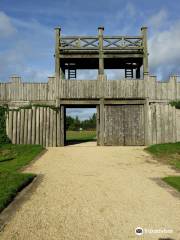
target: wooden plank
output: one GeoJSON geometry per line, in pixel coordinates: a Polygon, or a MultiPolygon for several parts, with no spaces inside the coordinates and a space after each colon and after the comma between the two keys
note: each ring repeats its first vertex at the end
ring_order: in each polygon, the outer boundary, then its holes
{"type": "Polygon", "coordinates": [[[50,107],[50,118],[49,133],[49,146],[52,147],[53,145],[53,111],[50,107]]]}
{"type": "Polygon", "coordinates": [[[42,145],[45,146],[46,146],[46,128],[47,114],[47,107],[44,107],[43,110],[43,117],[44,115],[43,120],[43,138],[42,145]]]}
{"type": "Polygon", "coordinates": [[[43,145],[43,107],[39,107],[39,129],[40,127],[39,132],[39,136],[40,144],[43,145]]]}
{"type": "Polygon", "coordinates": [[[39,114],[40,116],[39,111],[39,107],[36,107],[36,144],[40,144],[40,137],[39,133],[40,129],[40,122],[39,119],[40,118],[39,114]]]}
{"type": "Polygon", "coordinates": [[[11,113],[13,113],[12,117],[13,115],[12,127],[13,125],[12,130],[13,128],[12,132],[13,130],[12,135],[12,143],[15,144],[16,144],[16,140],[17,130],[17,111],[15,110],[11,113]]]}
{"type": "Polygon", "coordinates": [[[19,144],[20,142],[20,110],[18,110],[17,113],[17,127],[16,125],[17,129],[16,132],[17,130],[16,137],[16,143],[19,144]]]}
{"type": "Polygon", "coordinates": [[[60,131],[61,135],[60,133],[60,142],[61,146],[64,146],[65,142],[64,143],[65,133],[65,125],[64,127],[65,123],[64,121],[65,115],[65,109],[63,105],[60,105],[60,112],[61,116],[60,125],[61,126],[60,129],[61,127],[60,131]]]}
{"type": "Polygon", "coordinates": [[[104,144],[104,100],[102,99],[100,99],[100,145],[103,146],[104,144]]]}
{"type": "Polygon", "coordinates": [[[50,131],[49,133],[50,127],[50,109],[51,108],[47,107],[46,114],[47,114],[46,123],[46,147],[49,147],[50,146],[49,141],[50,133],[49,135],[50,131]]]}
{"type": "Polygon", "coordinates": [[[28,130],[27,135],[28,135],[27,139],[27,143],[30,144],[32,144],[32,109],[27,109],[28,121],[28,130]]]}
{"type": "Polygon", "coordinates": [[[60,146],[60,108],[57,112],[57,146],[60,146]]]}
{"type": "Polygon", "coordinates": [[[164,127],[163,112],[163,105],[161,104],[157,104],[155,105],[156,107],[156,137],[157,135],[156,139],[157,143],[156,141],[157,144],[162,142],[163,141],[164,143],[164,127]]]}
{"type": "Polygon", "coordinates": [[[32,141],[32,144],[35,144],[36,142],[36,107],[32,107],[32,139],[31,137],[32,141]]]}
{"type": "Polygon", "coordinates": [[[53,111],[53,147],[56,147],[57,145],[57,113],[54,109],[53,111]]]}
{"type": "Polygon", "coordinates": [[[28,130],[28,109],[24,109],[24,144],[27,144],[28,130]]]}

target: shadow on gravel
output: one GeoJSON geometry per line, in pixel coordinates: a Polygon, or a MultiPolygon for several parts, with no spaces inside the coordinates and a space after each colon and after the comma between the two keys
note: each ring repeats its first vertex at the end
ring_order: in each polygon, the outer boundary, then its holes
{"type": "Polygon", "coordinates": [[[72,145],[74,145],[87,142],[97,142],[97,140],[91,140],[93,139],[89,140],[67,140],[65,144],[65,146],[72,145]]]}
{"type": "MultiPolygon", "coordinates": [[[[180,199],[180,192],[179,192],[174,188],[169,185],[160,178],[149,178],[162,188],[166,189],[166,191],[167,191],[173,196],[179,199],[180,199]]],[[[172,239],[168,239],[166,240],[171,240],[172,239]]],[[[161,240],[160,238],[159,240],[161,240]]],[[[167,239],[163,239],[165,240],[167,239]]],[[[172,240],[174,240],[173,238],[172,240]]]]}
{"type": "Polygon", "coordinates": [[[160,238],[157,240],[174,240],[176,239],[168,238],[160,238]]]}

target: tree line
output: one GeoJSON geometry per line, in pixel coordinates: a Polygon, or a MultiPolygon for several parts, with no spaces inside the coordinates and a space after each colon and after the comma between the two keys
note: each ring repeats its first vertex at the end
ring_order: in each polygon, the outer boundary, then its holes
{"type": "Polygon", "coordinates": [[[72,116],[66,116],[66,130],[76,131],[81,130],[95,130],[96,128],[96,115],[95,113],[88,119],[84,120],[80,120],[78,116],[77,115],[74,119],[72,116]]]}

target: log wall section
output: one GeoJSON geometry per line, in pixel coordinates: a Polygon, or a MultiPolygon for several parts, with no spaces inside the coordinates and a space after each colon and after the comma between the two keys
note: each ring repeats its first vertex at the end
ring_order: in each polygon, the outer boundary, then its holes
{"type": "Polygon", "coordinates": [[[8,137],[11,139],[13,144],[40,144],[46,147],[53,147],[61,145],[60,140],[60,130],[59,132],[60,124],[60,111],[56,109],[55,110],[50,107],[37,107],[33,107],[28,109],[21,108],[17,109],[9,109],[6,115],[6,129],[8,137]]]}
{"type": "Polygon", "coordinates": [[[179,135],[180,126],[179,121],[180,123],[180,117],[179,110],[177,110],[174,106],[173,108],[170,104],[164,103],[150,103],[149,108],[148,115],[148,119],[149,125],[148,123],[149,129],[148,133],[149,135],[149,144],[155,144],[164,143],[175,142],[180,140],[179,135]],[[179,128],[178,130],[177,125],[178,123],[179,128]]]}
{"type": "Polygon", "coordinates": [[[152,76],[148,76],[144,79],[127,79],[107,80],[105,76],[97,80],[60,80],[59,89],[57,90],[56,82],[54,77],[50,77],[47,83],[30,83],[22,82],[20,77],[12,77],[11,82],[5,83],[0,83],[0,101],[54,101],[58,98],[63,99],[97,99],[103,96],[103,97],[108,99],[129,98],[146,98],[160,100],[171,100],[180,99],[180,82],[177,81],[176,77],[170,77],[169,81],[165,82],[161,81],[157,81],[156,77],[152,76]]]}
{"type": "MultiPolygon", "coordinates": [[[[180,110],[176,109],[168,103],[172,100],[176,100],[180,99],[180,84],[175,76],[170,77],[169,81],[165,82],[161,82],[157,81],[156,77],[147,75],[143,80],[132,79],[108,80],[103,76],[99,77],[98,80],[60,80],[58,92],[56,82],[54,77],[49,78],[48,83],[23,83],[19,77],[12,77],[11,82],[5,83],[0,83],[0,104],[8,103],[10,109],[7,113],[6,128],[9,137],[13,143],[20,144],[41,144],[44,146],[60,146],[64,145],[64,105],[58,111],[49,106],[51,102],[55,105],[57,99],[73,100],[85,99],[89,100],[96,99],[99,112],[102,107],[100,101],[103,105],[103,109],[102,113],[105,119],[104,127],[99,126],[99,135],[104,137],[103,144],[110,145],[122,145],[119,135],[124,129],[121,124],[126,124],[126,132],[133,130],[131,122],[141,122],[140,126],[144,130],[134,135],[133,135],[127,144],[124,141],[124,145],[142,145],[143,140],[138,143],[138,134],[145,135],[147,134],[148,144],[153,144],[180,141],[180,110]],[[128,110],[131,106],[126,106],[122,112],[122,106],[118,106],[116,100],[119,101],[125,100],[142,99],[146,99],[147,104],[143,106],[144,112],[139,119],[127,114],[132,113],[128,110]],[[33,101],[41,102],[45,102],[48,106],[44,107],[33,106],[33,101]],[[22,107],[26,101],[30,104],[32,103],[32,107],[26,108],[22,107]],[[107,101],[110,101],[112,106],[108,108],[107,101]],[[122,119],[126,115],[126,121],[122,123],[122,119]],[[13,109],[13,101],[14,103],[16,109],[13,109]]],[[[139,105],[132,105],[132,112],[136,109],[139,105]]]]}

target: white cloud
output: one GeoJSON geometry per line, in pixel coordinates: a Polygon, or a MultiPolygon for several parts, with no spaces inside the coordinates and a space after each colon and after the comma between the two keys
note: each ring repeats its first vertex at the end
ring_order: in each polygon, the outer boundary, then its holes
{"type": "Polygon", "coordinates": [[[0,11],[0,38],[4,38],[5,36],[5,38],[11,36],[17,32],[16,28],[13,25],[11,20],[4,12],[0,11]]]}
{"type": "Polygon", "coordinates": [[[54,70],[53,66],[54,58],[53,60],[54,42],[53,29],[50,29],[44,25],[35,20],[23,21],[19,19],[15,18],[11,18],[4,13],[0,11],[0,36],[7,37],[2,39],[0,49],[0,76],[1,80],[6,81],[12,74],[17,74],[23,77],[23,80],[34,81],[47,81],[47,77],[52,74],[54,70]],[[18,31],[19,34],[13,35],[13,42],[11,34],[18,31]],[[2,17],[4,24],[1,21],[2,17]],[[1,30],[4,33],[1,35],[1,30]]]}
{"type": "Polygon", "coordinates": [[[169,26],[170,27],[166,30],[162,31],[155,31],[151,38],[150,36],[149,43],[149,49],[150,55],[149,57],[151,69],[156,72],[163,77],[167,78],[167,75],[180,73],[180,53],[179,55],[180,49],[180,21],[179,21],[169,26]],[[174,73],[171,71],[175,71],[174,73]]]}
{"type": "Polygon", "coordinates": [[[168,14],[166,10],[165,9],[161,9],[159,12],[153,15],[149,18],[147,23],[149,27],[150,26],[154,29],[156,29],[160,27],[165,24],[168,18],[168,14]]]}

